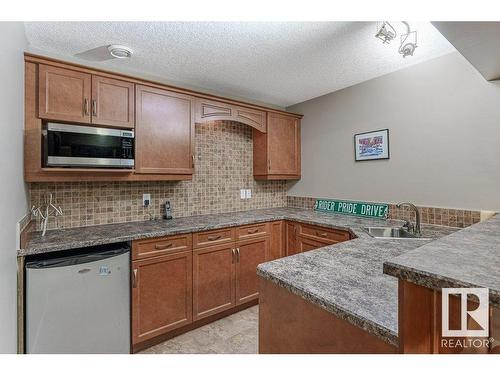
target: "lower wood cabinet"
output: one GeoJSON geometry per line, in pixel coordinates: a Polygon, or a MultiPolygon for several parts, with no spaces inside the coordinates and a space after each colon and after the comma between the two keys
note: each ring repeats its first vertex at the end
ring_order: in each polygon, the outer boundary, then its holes
{"type": "Polygon", "coordinates": [[[304,238],[299,236],[298,239],[297,244],[297,248],[298,252],[304,252],[316,249],[325,246],[330,245],[333,243],[323,242],[307,238],[304,238]]]}
{"type": "Polygon", "coordinates": [[[132,343],[137,344],[192,322],[192,255],[192,250],[175,253],[132,262],[132,343]]]}
{"type": "Polygon", "coordinates": [[[270,235],[269,242],[269,250],[268,254],[267,261],[278,259],[286,255],[285,240],[285,221],[276,221],[269,223],[269,231],[270,235]]]}
{"type": "Polygon", "coordinates": [[[349,231],[321,227],[313,225],[291,222],[286,222],[286,256],[292,255],[345,241],[351,239],[351,235],[349,231]]]}
{"type": "Polygon", "coordinates": [[[300,252],[298,246],[298,237],[297,239],[298,224],[294,222],[286,222],[285,225],[286,236],[285,249],[285,255],[288,256],[296,254],[300,252]]]}
{"type": "Polygon", "coordinates": [[[345,240],[350,238],[350,232],[285,221],[276,221],[229,228],[225,228],[191,234],[184,234],[132,241],[132,343],[136,348],[150,345],[155,337],[168,333],[172,335],[198,325],[200,320],[257,300],[259,296],[259,281],[256,271],[258,265],[268,261],[310,250],[345,240]]]}
{"type": "Polygon", "coordinates": [[[258,298],[259,285],[256,270],[258,265],[265,262],[268,257],[269,241],[268,237],[263,238],[236,242],[236,256],[235,263],[236,267],[235,278],[235,294],[236,304],[242,304],[255,299],[258,298]]]}
{"type": "Polygon", "coordinates": [[[211,246],[201,249],[197,249],[193,251],[193,319],[198,320],[217,313],[232,307],[235,305],[235,249],[234,242],[229,244],[211,246]]]}

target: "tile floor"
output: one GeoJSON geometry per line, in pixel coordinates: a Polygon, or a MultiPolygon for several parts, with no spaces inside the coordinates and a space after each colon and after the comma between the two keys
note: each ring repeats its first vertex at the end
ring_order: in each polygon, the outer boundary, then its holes
{"type": "Polygon", "coordinates": [[[254,354],[258,353],[258,306],[257,305],[186,333],[142,351],[141,354],[254,354]]]}

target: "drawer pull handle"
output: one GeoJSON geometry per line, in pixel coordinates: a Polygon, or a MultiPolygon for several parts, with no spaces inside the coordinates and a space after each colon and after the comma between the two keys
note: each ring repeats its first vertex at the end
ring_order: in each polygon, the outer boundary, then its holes
{"type": "Polygon", "coordinates": [[[236,250],[234,249],[232,249],[232,264],[234,264],[235,260],[236,250]]]}
{"type": "Polygon", "coordinates": [[[134,269],[133,272],[132,287],[135,288],[137,287],[137,274],[138,270],[136,269],[134,269]]]}
{"type": "Polygon", "coordinates": [[[327,237],[327,233],[326,232],[322,232],[322,233],[317,231],[316,234],[318,236],[323,237],[327,237]]]}
{"type": "Polygon", "coordinates": [[[258,232],[260,230],[258,229],[248,229],[248,234],[253,234],[258,232]]]}
{"type": "Polygon", "coordinates": [[[240,258],[240,249],[238,248],[236,248],[236,260],[239,264],[240,258]]]}
{"type": "Polygon", "coordinates": [[[218,235],[214,236],[209,236],[207,239],[210,241],[212,241],[220,239],[222,237],[221,235],[218,235]]]}
{"type": "Polygon", "coordinates": [[[159,250],[163,250],[168,248],[172,246],[172,243],[167,243],[169,244],[165,244],[161,245],[157,244],[155,245],[155,249],[159,250]]]}

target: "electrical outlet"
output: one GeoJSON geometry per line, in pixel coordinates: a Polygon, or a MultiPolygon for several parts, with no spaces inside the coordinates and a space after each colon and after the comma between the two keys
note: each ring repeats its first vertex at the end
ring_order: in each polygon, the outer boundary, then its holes
{"type": "Polygon", "coordinates": [[[246,199],[250,199],[251,197],[251,189],[246,189],[246,199]]]}
{"type": "Polygon", "coordinates": [[[240,198],[242,199],[246,199],[246,190],[244,189],[240,189],[240,198]]]}
{"type": "Polygon", "coordinates": [[[151,203],[151,196],[148,192],[147,194],[143,194],[143,198],[142,199],[143,203],[143,207],[149,207],[151,203]]]}

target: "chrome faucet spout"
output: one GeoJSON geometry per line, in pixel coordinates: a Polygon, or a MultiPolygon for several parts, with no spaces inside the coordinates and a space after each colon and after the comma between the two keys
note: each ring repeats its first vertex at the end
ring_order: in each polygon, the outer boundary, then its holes
{"type": "Polygon", "coordinates": [[[400,208],[404,206],[407,206],[411,208],[415,211],[415,221],[414,234],[418,236],[422,235],[421,234],[421,225],[420,214],[419,210],[413,203],[407,202],[401,202],[396,205],[397,208],[400,208]]]}

